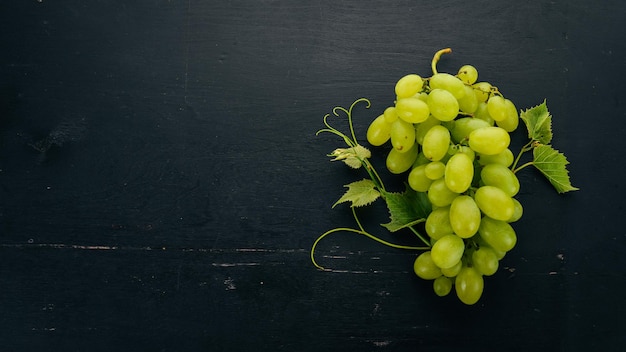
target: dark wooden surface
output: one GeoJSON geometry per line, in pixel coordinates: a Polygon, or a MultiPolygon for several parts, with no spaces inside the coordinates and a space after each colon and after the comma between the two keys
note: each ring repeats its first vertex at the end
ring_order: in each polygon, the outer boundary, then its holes
{"type": "MultiPolygon", "coordinates": [[[[0,2],[0,347],[6,351],[441,351],[620,351],[625,344],[624,278],[626,241],[623,223],[623,157],[626,126],[624,108],[626,45],[622,38],[626,9],[624,1],[427,1],[83,1],[26,0],[0,2]],[[440,63],[440,70],[452,72],[467,62],[478,67],[481,79],[494,83],[523,109],[547,100],[554,119],[554,146],[568,154],[573,183],[583,190],[559,197],[539,175],[530,169],[520,175],[525,216],[516,226],[520,243],[504,260],[499,274],[487,279],[484,296],[476,306],[466,307],[452,297],[436,298],[429,285],[412,274],[413,253],[387,248],[352,234],[338,234],[319,245],[319,261],[335,271],[321,273],[310,264],[308,251],[315,237],[332,227],[353,225],[347,207],[331,208],[346,184],[363,176],[325,158],[341,142],[330,136],[315,137],[324,115],[337,105],[347,106],[359,96],[371,99],[373,108],[357,110],[357,130],[363,136],[367,122],[392,102],[394,81],[410,71],[428,76],[431,55],[444,46],[455,50],[440,63]]],[[[385,221],[384,209],[376,207],[364,214],[372,225],[385,221]]]]}

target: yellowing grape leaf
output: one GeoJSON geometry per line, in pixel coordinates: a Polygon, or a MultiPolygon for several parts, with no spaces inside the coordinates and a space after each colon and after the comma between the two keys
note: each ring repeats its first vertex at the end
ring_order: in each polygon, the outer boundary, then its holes
{"type": "Polygon", "coordinates": [[[371,152],[366,148],[360,145],[356,145],[355,147],[345,148],[339,148],[335,150],[327,156],[334,157],[331,161],[336,161],[340,160],[352,168],[356,169],[361,168],[362,164],[361,160],[371,157],[371,152]]]}
{"type": "Polygon", "coordinates": [[[538,145],[533,150],[533,164],[549,181],[559,193],[566,193],[564,192],[579,190],[579,188],[573,187],[571,184],[568,171],[566,167],[569,163],[566,158],[565,155],[554,149],[548,145],[538,145]]]}
{"type": "Polygon", "coordinates": [[[545,99],[543,103],[534,107],[521,112],[520,117],[525,123],[528,131],[528,135],[531,140],[536,140],[543,144],[549,144],[552,139],[551,116],[547,108],[545,99]]]}
{"type": "Polygon", "coordinates": [[[380,193],[376,189],[374,182],[368,179],[363,180],[354,182],[344,186],[348,188],[345,194],[332,206],[333,208],[338,204],[349,201],[351,203],[351,207],[356,207],[365,206],[370,204],[374,201],[380,197],[380,193]]]}
{"type": "Polygon", "coordinates": [[[411,226],[424,221],[431,211],[431,204],[426,194],[422,192],[417,192],[407,186],[405,192],[401,193],[395,193],[385,192],[384,196],[390,215],[390,222],[382,225],[390,231],[394,232],[406,227],[411,226]]]}

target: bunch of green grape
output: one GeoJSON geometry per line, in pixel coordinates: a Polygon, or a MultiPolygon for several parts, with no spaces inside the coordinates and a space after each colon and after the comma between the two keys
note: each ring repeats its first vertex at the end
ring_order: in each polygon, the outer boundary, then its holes
{"type": "Polygon", "coordinates": [[[396,102],[370,123],[367,132],[367,141],[374,146],[381,146],[389,141],[392,146],[386,158],[386,167],[393,174],[407,174],[408,184],[414,191],[426,193],[433,209],[425,221],[425,230],[431,242],[431,248],[418,256],[414,263],[414,271],[421,279],[432,280],[435,293],[444,297],[454,288],[459,299],[466,304],[475,304],[483,294],[484,276],[493,275],[498,270],[499,262],[516,244],[517,238],[511,223],[521,218],[523,207],[514,197],[519,191],[520,183],[510,167],[514,161],[513,152],[509,149],[510,135],[519,125],[519,114],[514,104],[488,82],[477,82],[478,73],[475,67],[466,65],[461,67],[456,75],[436,72],[430,78],[423,78],[416,74],[409,74],[398,80],[395,86],[396,102]]]}

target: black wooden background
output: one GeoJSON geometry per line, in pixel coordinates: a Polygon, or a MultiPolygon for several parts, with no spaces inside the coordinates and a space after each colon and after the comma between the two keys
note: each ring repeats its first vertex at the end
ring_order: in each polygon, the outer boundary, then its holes
{"type": "MultiPolygon", "coordinates": [[[[624,294],[626,235],[623,227],[626,43],[623,39],[626,2],[616,0],[604,1],[279,1],[152,0],[146,1],[5,0],[0,2],[0,349],[4,351],[431,351],[620,351],[626,342],[624,294]],[[466,307],[453,296],[439,298],[411,272],[415,253],[388,248],[353,234],[335,234],[320,244],[317,260],[334,271],[320,272],[309,261],[309,249],[317,236],[330,228],[354,225],[347,206],[331,207],[348,183],[365,177],[324,156],[342,143],[331,135],[315,136],[324,115],[361,97],[370,98],[373,107],[355,109],[356,130],[362,137],[368,122],[392,102],[394,81],[408,72],[429,76],[432,53],[446,46],[454,50],[439,63],[439,70],[453,73],[466,62],[479,68],[480,78],[496,85],[523,110],[546,100],[553,117],[554,147],[568,155],[573,184],[582,191],[559,196],[534,169],[521,172],[524,218],[515,225],[520,239],[495,276],[488,278],[481,302],[466,307]]],[[[387,220],[383,206],[362,212],[370,227],[387,220]]],[[[384,237],[400,243],[415,243],[409,234],[384,237]]]]}

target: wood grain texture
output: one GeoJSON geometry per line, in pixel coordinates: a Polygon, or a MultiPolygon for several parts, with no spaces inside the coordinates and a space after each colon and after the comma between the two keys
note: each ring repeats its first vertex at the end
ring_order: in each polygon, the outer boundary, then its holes
{"type": "MultiPolygon", "coordinates": [[[[625,310],[623,302],[626,239],[619,222],[623,211],[622,154],[624,147],[624,60],[626,47],[620,33],[626,8],[623,2],[547,1],[500,3],[485,1],[311,1],[53,1],[7,1],[0,12],[0,305],[0,345],[8,351],[342,351],[348,349],[372,351],[538,351],[619,350],[624,344],[625,310]],[[467,62],[476,65],[482,78],[495,84],[522,109],[546,100],[554,117],[555,147],[569,155],[573,183],[582,191],[559,197],[536,172],[521,174],[524,217],[516,226],[520,243],[503,261],[500,272],[487,280],[484,298],[474,307],[463,306],[453,297],[435,298],[429,283],[417,279],[411,271],[415,253],[389,249],[355,235],[337,233],[320,244],[318,260],[333,271],[318,272],[309,261],[309,248],[317,236],[332,227],[353,225],[346,207],[331,208],[346,184],[364,176],[327,161],[326,154],[340,145],[332,136],[315,136],[325,114],[362,96],[372,100],[372,109],[357,109],[357,132],[362,136],[368,122],[393,101],[393,83],[408,71],[428,75],[431,55],[444,46],[455,51],[440,62],[440,70],[453,71],[467,62]]],[[[387,217],[382,206],[364,212],[367,228],[375,228],[387,217]]],[[[401,234],[388,237],[398,242],[413,243],[412,236],[401,234]]]]}

